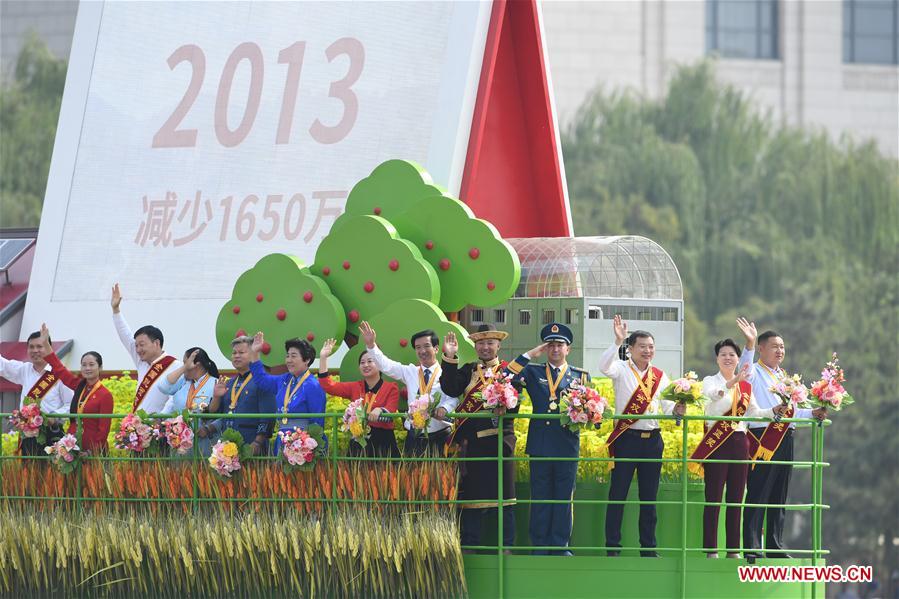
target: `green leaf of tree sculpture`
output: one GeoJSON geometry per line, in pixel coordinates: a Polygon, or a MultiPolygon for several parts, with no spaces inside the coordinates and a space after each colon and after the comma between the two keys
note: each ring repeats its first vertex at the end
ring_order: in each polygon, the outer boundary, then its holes
{"type": "Polygon", "coordinates": [[[386,220],[377,216],[364,215],[343,219],[343,223],[334,226],[318,247],[312,272],[323,279],[344,306],[348,332],[358,335],[358,323],[384,311],[387,307],[402,299],[417,298],[437,303],[440,297],[440,284],[433,267],[423,259],[420,252],[412,243],[400,238],[395,228],[386,220]]]}
{"type": "Polygon", "coordinates": [[[332,337],[340,339],[345,335],[346,323],[343,307],[324,281],[309,270],[299,258],[283,254],[271,254],[264,257],[238,278],[234,286],[231,299],[222,307],[216,322],[216,341],[223,354],[229,356],[231,352],[230,342],[240,333],[251,335],[260,330],[265,333],[266,345],[260,357],[267,366],[284,364],[284,341],[293,338],[306,338],[318,350],[326,339],[332,337]]]}
{"type": "Polygon", "coordinates": [[[412,242],[436,271],[441,287],[439,307],[447,312],[457,311],[469,304],[477,306],[493,306],[504,302],[514,294],[520,279],[520,264],[513,248],[503,240],[491,224],[476,217],[464,203],[445,194],[419,165],[408,161],[390,160],[376,167],[369,176],[358,183],[350,193],[345,214],[335,222],[332,231],[338,230],[352,215],[377,214],[389,220],[403,238],[412,242]]]}
{"type": "MultiPolygon", "coordinates": [[[[370,318],[369,322],[376,331],[378,347],[390,358],[404,364],[419,362],[411,342],[412,334],[429,329],[434,330],[440,339],[441,349],[444,336],[451,330],[456,334],[459,346],[458,355],[460,363],[475,361],[477,358],[473,343],[468,339],[468,332],[458,323],[449,321],[441,310],[431,302],[418,299],[405,299],[392,304],[384,311],[370,318]]],[[[345,355],[340,368],[341,380],[359,380],[358,358],[365,345],[360,342],[345,355]]]]}

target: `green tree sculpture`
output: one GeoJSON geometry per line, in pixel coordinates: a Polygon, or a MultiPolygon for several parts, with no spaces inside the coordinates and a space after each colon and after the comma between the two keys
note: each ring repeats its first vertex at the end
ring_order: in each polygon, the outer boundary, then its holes
{"type": "Polygon", "coordinates": [[[240,333],[252,335],[257,331],[265,332],[266,344],[261,356],[263,363],[269,366],[282,364],[285,356],[283,345],[286,340],[297,337],[308,339],[318,350],[326,338],[344,338],[346,321],[342,305],[322,279],[312,274],[299,258],[283,254],[271,254],[264,257],[252,268],[241,275],[235,283],[231,298],[222,308],[216,321],[216,340],[221,351],[227,356],[231,353],[230,342],[240,333]]]}
{"type": "MultiPolygon", "coordinates": [[[[442,311],[433,303],[419,299],[406,299],[391,304],[382,312],[370,318],[369,322],[377,333],[377,345],[389,357],[403,364],[419,362],[410,339],[413,334],[428,329],[434,330],[441,340],[451,330],[456,333],[459,344],[459,361],[463,363],[477,360],[473,343],[468,338],[468,333],[460,324],[448,320],[442,311]]],[[[365,349],[364,344],[358,343],[345,355],[340,368],[341,380],[356,380],[360,378],[358,367],[358,355],[365,349]]]]}
{"type": "Polygon", "coordinates": [[[355,335],[358,331],[358,322],[383,312],[387,307],[402,299],[417,298],[437,303],[440,297],[440,283],[434,270],[412,243],[400,238],[395,228],[385,219],[369,214],[344,219],[340,225],[336,224],[318,247],[312,272],[323,279],[344,306],[347,323],[347,331],[355,335]]]}
{"type": "Polygon", "coordinates": [[[435,270],[440,280],[441,290],[439,305],[446,312],[458,311],[467,305],[486,306],[498,305],[513,295],[520,279],[520,265],[514,249],[504,241],[490,223],[476,218],[465,204],[449,196],[433,183],[426,171],[414,162],[391,160],[376,167],[370,176],[359,182],[350,193],[345,214],[335,222],[332,231],[336,230],[354,215],[377,214],[387,219],[395,226],[401,237],[412,242],[435,270]]]}
{"type": "Polygon", "coordinates": [[[403,212],[413,203],[422,198],[445,194],[444,190],[435,184],[425,169],[413,162],[402,160],[388,160],[377,166],[369,176],[359,181],[352,189],[347,199],[344,214],[337,221],[357,215],[369,214],[383,217],[392,222],[393,217],[403,212]]]}

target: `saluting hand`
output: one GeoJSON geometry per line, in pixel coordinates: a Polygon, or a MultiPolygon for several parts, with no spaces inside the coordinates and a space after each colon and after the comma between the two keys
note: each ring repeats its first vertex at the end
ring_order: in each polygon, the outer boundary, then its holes
{"type": "Polygon", "coordinates": [[[545,342],[528,351],[527,353],[531,360],[535,360],[541,356],[545,353],[548,346],[548,342],[545,342]]]}
{"type": "Polygon", "coordinates": [[[363,341],[366,346],[366,348],[370,350],[374,348],[376,341],[376,333],[367,321],[361,321],[359,328],[363,341]]]}
{"type": "Polygon", "coordinates": [[[120,305],[122,300],[122,297],[118,283],[115,283],[112,288],[111,297],[111,306],[114,313],[118,313],[120,309],[120,305]]]}
{"type": "Polygon", "coordinates": [[[185,369],[194,369],[198,355],[198,350],[194,350],[185,360],[184,365],[185,369]]]}
{"type": "Polygon", "coordinates": [[[628,336],[628,327],[626,322],[622,319],[620,315],[616,314],[613,320],[613,330],[614,332],[616,345],[622,345],[628,336]]]}
{"type": "Polygon", "coordinates": [[[454,331],[449,331],[444,338],[443,351],[444,356],[450,358],[455,358],[458,351],[458,345],[454,331]]]}

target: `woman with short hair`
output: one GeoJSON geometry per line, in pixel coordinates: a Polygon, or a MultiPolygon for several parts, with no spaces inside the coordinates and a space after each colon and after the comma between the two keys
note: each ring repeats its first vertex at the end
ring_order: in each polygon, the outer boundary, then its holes
{"type": "MultiPolygon", "coordinates": [[[[752,386],[747,380],[747,368],[737,370],[741,350],[732,339],[728,338],[717,342],[714,349],[719,370],[717,374],[705,377],[703,381],[703,394],[710,399],[704,406],[705,415],[713,416],[773,417],[772,409],[761,410],[752,393],[752,386]]],[[[741,504],[745,491],[749,467],[749,463],[700,463],[705,471],[705,504],[703,512],[703,546],[709,558],[717,558],[717,533],[721,499],[726,485],[726,503],[731,504],[741,504]]],[[[691,459],[731,460],[750,460],[749,440],[746,435],[747,421],[707,421],[706,434],[691,459]]],[[[725,519],[727,558],[740,558],[741,524],[742,509],[740,505],[728,505],[725,519]]]]}

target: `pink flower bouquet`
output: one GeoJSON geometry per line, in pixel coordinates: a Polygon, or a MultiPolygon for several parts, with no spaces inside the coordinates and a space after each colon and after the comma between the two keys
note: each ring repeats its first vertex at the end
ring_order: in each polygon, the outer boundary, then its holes
{"type": "Polygon", "coordinates": [[[143,421],[142,416],[146,418],[146,414],[140,411],[129,414],[122,419],[119,432],[115,433],[114,444],[116,448],[129,450],[139,453],[146,451],[159,437],[160,433],[158,427],[147,424],[143,421]]]}
{"type": "Polygon", "coordinates": [[[854,399],[845,389],[842,384],[845,380],[844,371],[840,365],[837,354],[833,352],[832,357],[821,374],[822,378],[813,384],[803,407],[820,407],[839,412],[843,406],[854,404],[854,399]]]}
{"type": "Polygon", "coordinates": [[[72,473],[80,463],[81,457],[81,449],[78,444],[76,437],[71,434],[66,434],[58,441],[52,445],[45,447],[45,452],[51,457],[51,461],[58,470],[64,474],[72,473]]]}
{"type": "Polygon", "coordinates": [[[30,403],[25,405],[20,409],[13,410],[10,420],[14,428],[27,438],[31,438],[38,437],[42,426],[45,422],[38,403],[30,403]]]}
{"type": "MultiPolygon", "coordinates": [[[[773,385],[768,389],[779,398],[784,405],[791,405],[794,407],[800,407],[805,404],[807,400],[808,390],[802,382],[802,377],[798,374],[794,374],[790,376],[783,376],[773,385]]],[[[781,415],[776,415],[773,420],[778,423],[781,419],[781,415]]]]}
{"type": "Polygon", "coordinates": [[[182,415],[178,415],[177,417],[168,419],[162,422],[163,435],[169,446],[179,455],[184,455],[188,453],[193,446],[194,433],[188,424],[184,420],[182,415]]]}
{"type": "Polygon", "coordinates": [[[480,398],[483,402],[483,407],[489,410],[493,410],[497,408],[514,409],[518,404],[519,400],[518,393],[512,385],[512,376],[509,374],[502,374],[495,376],[488,372],[487,374],[488,384],[478,392],[480,398]]]}
{"type": "Polygon", "coordinates": [[[439,403],[440,395],[436,393],[421,395],[408,403],[408,417],[411,423],[412,429],[427,431],[430,422],[434,411],[439,403]]]}
{"type": "Polygon", "coordinates": [[[246,444],[241,434],[232,428],[228,428],[221,435],[218,441],[213,445],[208,462],[213,471],[221,477],[230,479],[233,473],[239,471],[242,467],[242,461],[250,458],[253,452],[251,446],[246,444]]]}
{"type": "Polygon", "coordinates": [[[284,469],[288,472],[299,469],[310,468],[316,457],[324,452],[324,446],[322,436],[322,429],[319,425],[313,424],[306,430],[295,427],[291,430],[285,430],[279,431],[278,436],[280,440],[280,456],[284,469]]]}
{"type": "Polygon", "coordinates": [[[562,393],[560,403],[561,425],[574,432],[592,425],[598,428],[603,418],[603,414],[608,406],[608,400],[601,395],[594,389],[586,386],[579,382],[575,382],[562,393]]]}
{"type": "Polygon", "coordinates": [[[346,409],[342,418],[340,430],[344,432],[348,432],[352,438],[363,448],[367,445],[367,441],[371,433],[368,418],[368,412],[363,398],[359,398],[351,402],[346,409]]]}

